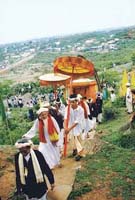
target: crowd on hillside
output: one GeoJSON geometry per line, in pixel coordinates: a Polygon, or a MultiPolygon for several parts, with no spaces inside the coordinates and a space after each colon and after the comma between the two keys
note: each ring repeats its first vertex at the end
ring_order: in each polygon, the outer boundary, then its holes
{"type": "MultiPolygon", "coordinates": [[[[106,88],[104,88],[103,92],[97,92],[95,102],[92,98],[88,98],[79,94],[71,94],[65,101],[63,96],[63,92],[61,91],[57,94],[52,91],[50,93],[43,95],[37,95],[36,97],[32,97],[28,99],[24,99],[24,97],[20,95],[7,98],[8,111],[7,112],[9,115],[11,109],[18,107],[21,109],[24,107],[28,107],[28,116],[31,121],[34,121],[32,126],[28,132],[21,136],[23,138],[17,141],[16,146],[19,150],[19,152],[15,158],[16,175],[17,193],[18,194],[22,192],[26,195],[26,200],[38,199],[45,200],[46,196],[47,186],[45,188],[46,183],[44,178],[44,174],[46,174],[48,178],[51,185],[52,191],[55,186],[55,182],[53,174],[51,170],[58,166],[62,167],[61,166],[61,157],[66,155],[66,148],[68,142],[72,142],[72,155],[75,161],[80,161],[86,154],[86,152],[82,141],[85,140],[91,136],[92,131],[96,129],[97,125],[101,123],[103,119],[102,112],[103,101],[106,95],[106,88]],[[31,144],[32,144],[31,139],[38,133],[39,135],[39,141],[38,150],[33,150],[31,144]],[[35,116],[33,109],[36,104],[39,107],[35,116]],[[34,179],[32,177],[34,173],[34,179]]],[[[127,113],[131,114],[133,111],[133,95],[130,88],[130,84],[128,82],[126,85],[127,89],[126,94],[126,101],[127,113]]],[[[113,104],[116,100],[116,96],[113,88],[110,92],[110,100],[113,104]]]]}
{"type": "Polygon", "coordinates": [[[46,174],[53,190],[54,186],[54,178],[51,169],[53,169],[57,166],[61,166],[61,156],[66,153],[65,148],[67,142],[72,142],[72,156],[78,161],[85,156],[86,152],[83,146],[82,140],[86,139],[90,136],[89,133],[92,130],[96,128],[96,124],[102,122],[102,97],[101,93],[97,93],[97,97],[95,102],[80,95],[72,94],[69,96],[65,105],[62,101],[63,94],[58,96],[53,98],[53,93],[49,96],[51,101],[46,101],[46,98],[39,101],[40,107],[37,112],[37,117],[29,131],[22,136],[23,139],[17,140],[16,147],[20,150],[15,157],[16,177],[17,190],[17,194],[24,193],[27,199],[46,199],[45,194],[46,196],[47,187],[42,188],[46,183],[44,178],[44,174],[46,174]],[[37,151],[32,149],[31,144],[31,139],[39,132],[39,145],[37,151]],[[34,177],[35,178],[31,178],[33,173],[34,177]]]}

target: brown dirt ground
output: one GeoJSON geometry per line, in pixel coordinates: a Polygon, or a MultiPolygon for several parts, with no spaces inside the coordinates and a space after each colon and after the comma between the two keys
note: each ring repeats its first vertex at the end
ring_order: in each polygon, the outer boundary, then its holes
{"type": "Polygon", "coordinates": [[[6,146],[2,147],[1,145],[0,150],[0,196],[2,200],[7,200],[11,193],[15,188],[15,178],[14,169],[14,165],[13,163],[15,150],[13,149],[9,146],[6,146]]]}

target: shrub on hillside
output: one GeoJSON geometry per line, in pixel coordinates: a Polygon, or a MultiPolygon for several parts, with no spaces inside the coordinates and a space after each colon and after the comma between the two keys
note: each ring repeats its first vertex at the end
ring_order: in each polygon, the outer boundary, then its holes
{"type": "MultiPolygon", "coordinates": [[[[0,123],[0,145],[6,145],[4,144],[12,145],[10,144],[14,145],[15,142],[20,138],[30,129],[33,124],[33,121],[29,121],[28,117],[27,119],[26,116],[26,108],[22,108],[21,110],[19,109],[13,109],[11,115],[11,117],[8,121],[8,128],[1,120],[0,123]]],[[[38,139],[34,138],[34,143],[38,143],[38,139]]]]}
{"type": "Polygon", "coordinates": [[[109,102],[107,103],[106,103],[104,107],[103,114],[104,121],[106,121],[110,120],[115,119],[118,113],[118,111],[116,107],[109,102]]]}
{"type": "Polygon", "coordinates": [[[120,107],[125,107],[125,97],[117,97],[115,103],[114,101],[113,106],[120,107]]]}
{"type": "Polygon", "coordinates": [[[0,123],[0,145],[6,144],[6,141],[9,140],[8,131],[6,130],[6,126],[2,123],[0,123]]]}
{"type": "Polygon", "coordinates": [[[131,149],[135,150],[135,134],[133,133],[129,133],[131,134],[122,135],[120,139],[119,140],[119,146],[123,147],[124,148],[131,149]]]}

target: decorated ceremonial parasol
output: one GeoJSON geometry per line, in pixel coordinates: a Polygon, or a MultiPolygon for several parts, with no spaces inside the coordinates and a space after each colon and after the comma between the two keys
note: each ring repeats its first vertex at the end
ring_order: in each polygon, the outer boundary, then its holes
{"type": "Polygon", "coordinates": [[[94,70],[94,66],[92,62],[89,61],[83,57],[79,56],[74,57],[70,56],[66,56],[64,57],[59,57],[55,60],[53,64],[54,66],[54,73],[59,73],[67,75],[70,75],[72,78],[73,79],[81,77],[87,77],[94,76],[95,72],[94,70]]]}
{"type": "Polygon", "coordinates": [[[55,73],[49,73],[51,74],[46,74],[39,77],[40,85],[42,86],[46,86],[50,85],[54,87],[60,87],[58,86],[69,84],[70,82],[71,77],[67,75],[57,73],[53,74],[55,73]]]}
{"type": "Polygon", "coordinates": [[[101,91],[101,86],[99,78],[96,70],[93,63],[90,61],[86,59],[82,56],[65,56],[63,57],[58,57],[58,58],[54,60],[53,65],[54,69],[54,73],[59,73],[72,76],[71,77],[71,87],[70,91],[72,91],[72,81],[79,78],[86,78],[95,77],[98,86],[98,90],[101,91]]]}

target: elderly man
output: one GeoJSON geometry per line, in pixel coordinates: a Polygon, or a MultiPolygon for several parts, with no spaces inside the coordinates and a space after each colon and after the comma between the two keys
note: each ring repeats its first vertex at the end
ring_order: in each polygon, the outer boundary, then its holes
{"type": "Polygon", "coordinates": [[[46,193],[48,189],[47,186],[45,179],[45,175],[46,175],[51,185],[51,189],[53,190],[54,186],[54,177],[51,170],[50,169],[43,156],[38,150],[33,150],[32,147],[32,141],[25,138],[18,140],[15,145],[19,150],[19,151],[15,156],[15,162],[16,178],[17,194],[20,194],[22,191],[25,195],[27,200],[46,200],[46,193]]]}
{"type": "Polygon", "coordinates": [[[36,119],[33,126],[32,127],[23,137],[30,138],[30,139],[34,137],[35,136],[38,131],[39,133],[39,150],[43,155],[50,168],[52,169],[60,164],[60,154],[58,145],[60,130],[58,124],[54,118],[49,114],[49,109],[47,108],[41,108],[37,111],[38,117],[38,119],[36,119]]]}
{"type": "Polygon", "coordinates": [[[130,83],[126,83],[127,90],[126,91],[126,101],[127,113],[129,114],[133,112],[133,108],[132,97],[132,93],[130,87],[130,83]]]}

